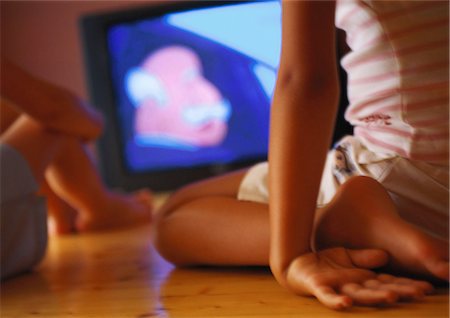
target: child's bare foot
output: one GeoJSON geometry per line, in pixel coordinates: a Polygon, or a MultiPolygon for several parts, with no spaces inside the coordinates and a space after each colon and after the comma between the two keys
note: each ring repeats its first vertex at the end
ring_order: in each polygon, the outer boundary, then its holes
{"type": "Polygon", "coordinates": [[[110,192],[100,205],[94,210],[79,211],[79,215],[76,224],[78,231],[83,232],[121,228],[150,222],[152,218],[153,200],[151,192],[147,190],[141,190],[131,194],[125,194],[117,192],[110,192]]]}
{"type": "Polygon", "coordinates": [[[380,248],[390,253],[390,269],[430,279],[437,278],[449,281],[449,261],[448,242],[440,240],[429,235],[403,220],[398,216],[396,208],[385,189],[375,180],[365,177],[355,177],[346,182],[329,205],[318,212],[315,240],[314,244],[317,249],[339,246],[344,246],[350,248],[380,248]]]}

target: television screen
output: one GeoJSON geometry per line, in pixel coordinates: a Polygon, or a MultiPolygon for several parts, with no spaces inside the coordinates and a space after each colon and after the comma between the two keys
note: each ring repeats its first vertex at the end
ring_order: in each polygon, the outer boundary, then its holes
{"type": "Polygon", "coordinates": [[[280,10],[278,2],[233,4],[166,14],[160,17],[116,24],[108,28],[107,37],[112,79],[117,103],[116,107],[126,168],[132,172],[138,172],[205,165],[213,163],[227,164],[232,162],[263,157],[267,154],[269,109],[276,75],[280,43],[280,10]]]}
{"type": "MultiPolygon", "coordinates": [[[[111,166],[111,161],[119,162],[104,172],[106,179],[122,170],[122,177],[146,176],[147,181],[143,184],[159,188],[174,188],[186,182],[183,177],[199,169],[207,169],[212,174],[267,158],[268,146],[268,131],[270,104],[274,88],[280,52],[281,32],[280,1],[230,2],[200,2],[173,3],[125,12],[90,15],[83,18],[85,46],[94,104],[100,107],[105,114],[108,122],[106,134],[103,139],[113,139],[108,144],[116,146],[100,148],[100,155],[103,167],[111,166]],[[176,172],[178,177],[168,186],[158,184],[154,177],[166,184],[169,172],[176,172]]],[[[126,188],[135,187],[123,178],[108,183],[126,188]]]]}

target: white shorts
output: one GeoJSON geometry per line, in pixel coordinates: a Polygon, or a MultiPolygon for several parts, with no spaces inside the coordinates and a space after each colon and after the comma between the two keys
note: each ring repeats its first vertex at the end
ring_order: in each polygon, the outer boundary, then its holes
{"type": "MultiPolygon", "coordinates": [[[[396,204],[400,215],[405,219],[432,234],[443,238],[448,239],[449,220],[449,172],[448,167],[438,166],[416,161],[412,161],[402,157],[387,155],[383,155],[372,152],[365,147],[357,137],[349,136],[338,142],[334,149],[329,152],[324,169],[317,203],[318,207],[324,206],[331,201],[340,185],[344,183],[348,178],[358,175],[368,176],[374,178],[386,188],[396,204]]],[[[268,163],[264,162],[253,166],[246,174],[240,186],[238,193],[238,199],[263,203],[267,203],[269,198],[268,189],[268,163]]]]}

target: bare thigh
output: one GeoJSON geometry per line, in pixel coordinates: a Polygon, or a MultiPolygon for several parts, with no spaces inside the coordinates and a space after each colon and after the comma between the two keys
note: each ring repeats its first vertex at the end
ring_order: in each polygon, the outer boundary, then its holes
{"type": "Polygon", "coordinates": [[[22,156],[26,159],[36,180],[40,183],[44,180],[44,172],[59,150],[62,136],[58,134],[47,131],[38,123],[25,115],[21,115],[2,135],[0,141],[7,144],[20,152],[22,156]]]}
{"type": "Polygon", "coordinates": [[[186,186],[175,192],[160,209],[159,214],[161,217],[165,217],[170,214],[180,206],[192,201],[210,196],[218,196],[236,199],[240,184],[248,169],[243,169],[234,172],[196,182],[186,186]]]}
{"type": "Polygon", "coordinates": [[[171,262],[181,265],[196,265],[200,264],[213,265],[268,265],[269,257],[269,220],[268,205],[257,203],[237,200],[237,194],[239,186],[246,171],[242,170],[237,172],[195,183],[186,187],[175,193],[161,209],[157,217],[156,245],[160,253],[171,262]]]}

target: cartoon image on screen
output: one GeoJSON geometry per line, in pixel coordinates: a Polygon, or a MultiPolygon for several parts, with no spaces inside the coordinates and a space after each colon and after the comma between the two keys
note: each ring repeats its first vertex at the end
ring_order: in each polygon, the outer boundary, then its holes
{"type": "Polygon", "coordinates": [[[129,171],[136,172],[227,163],[265,157],[267,153],[270,105],[278,67],[281,42],[281,9],[278,1],[240,3],[176,12],[156,17],[113,25],[108,31],[108,45],[111,73],[115,90],[116,118],[119,128],[118,133],[125,163],[129,171]]]}
{"type": "Polygon", "coordinates": [[[128,95],[133,104],[136,108],[134,126],[136,144],[144,146],[156,146],[195,150],[199,147],[216,146],[224,140],[227,132],[227,122],[231,113],[231,107],[228,101],[224,98],[216,87],[203,76],[202,65],[198,55],[191,49],[181,46],[168,46],[150,53],[140,66],[129,71],[126,76],[126,87],[128,95]]]}

